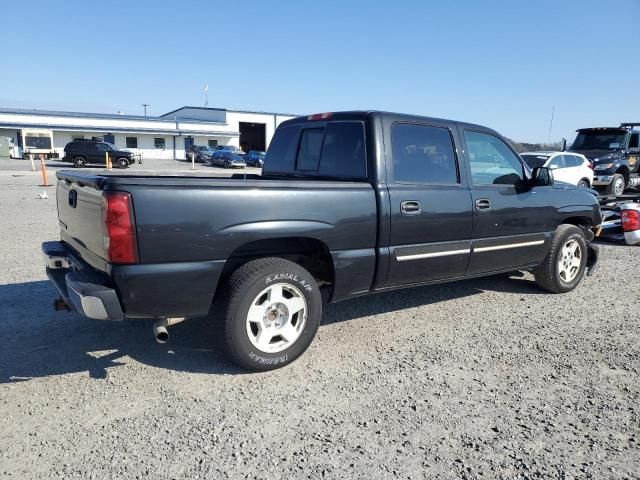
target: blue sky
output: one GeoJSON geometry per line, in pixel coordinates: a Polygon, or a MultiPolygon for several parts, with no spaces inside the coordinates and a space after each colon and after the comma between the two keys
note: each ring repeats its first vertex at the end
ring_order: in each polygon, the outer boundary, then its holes
{"type": "Polygon", "coordinates": [[[141,103],[149,103],[149,115],[158,115],[183,105],[203,105],[203,85],[209,84],[209,106],[254,110],[305,113],[353,109],[379,109],[443,117],[485,124],[518,141],[547,141],[552,104],[556,106],[552,140],[571,137],[577,127],[617,124],[622,121],[640,121],[640,0],[432,1],[205,1],[71,1],[59,2],[32,0],[26,4],[5,4],[2,13],[4,75],[0,75],[0,107],[11,107],[142,114],[141,103]]]}

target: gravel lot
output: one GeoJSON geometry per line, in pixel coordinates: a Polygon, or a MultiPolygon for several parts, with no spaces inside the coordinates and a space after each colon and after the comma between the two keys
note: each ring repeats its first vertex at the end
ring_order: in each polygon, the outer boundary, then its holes
{"type": "Polygon", "coordinates": [[[640,329],[639,322],[640,248],[604,244],[599,270],[570,294],[555,296],[538,291],[530,276],[502,276],[378,295],[329,306],[315,342],[303,357],[289,367],[264,374],[245,374],[226,361],[216,348],[216,319],[194,319],[172,328],[171,342],[161,346],[154,341],[150,322],[102,323],[51,310],[54,291],[46,280],[39,249],[41,241],[58,238],[54,188],[48,188],[49,199],[40,200],[37,174],[0,170],[0,306],[0,478],[343,478],[640,478],[640,329]]]}

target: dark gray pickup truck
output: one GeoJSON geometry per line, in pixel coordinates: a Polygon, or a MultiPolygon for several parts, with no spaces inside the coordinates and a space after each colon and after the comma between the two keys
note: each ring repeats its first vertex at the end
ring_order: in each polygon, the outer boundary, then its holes
{"type": "Polygon", "coordinates": [[[602,218],[594,192],[554,182],[549,169],[530,170],[499,133],[481,126],[445,120],[372,111],[318,114],[286,121],[277,130],[269,148],[261,176],[212,177],[130,172],[58,171],[57,197],[61,240],[43,243],[48,275],[61,296],[56,306],[69,307],[88,317],[103,320],[153,318],[157,340],[168,340],[167,326],[188,318],[211,314],[212,321],[221,322],[225,345],[232,359],[246,369],[269,370],[291,362],[306,350],[318,329],[324,304],[375,292],[519,270],[532,270],[540,287],[554,293],[571,291],[595,265],[598,251],[590,243],[602,218]]]}

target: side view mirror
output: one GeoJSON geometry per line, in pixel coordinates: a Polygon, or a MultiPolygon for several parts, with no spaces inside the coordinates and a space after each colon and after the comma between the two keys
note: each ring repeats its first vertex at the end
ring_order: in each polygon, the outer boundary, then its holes
{"type": "Polygon", "coordinates": [[[551,169],[544,167],[537,167],[533,169],[531,182],[532,186],[550,186],[554,184],[554,178],[551,169]]]}

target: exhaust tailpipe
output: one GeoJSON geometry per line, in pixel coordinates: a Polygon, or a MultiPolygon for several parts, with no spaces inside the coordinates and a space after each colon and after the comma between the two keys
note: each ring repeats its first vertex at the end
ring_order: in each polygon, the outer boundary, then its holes
{"type": "Polygon", "coordinates": [[[187,318],[185,317],[173,317],[171,318],[166,318],[158,320],[154,323],[153,328],[154,336],[157,342],[161,344],[167,343],[169,339],[169,334],[167,328],[169,326],[174,325],[183,321],[187,318]]]}

